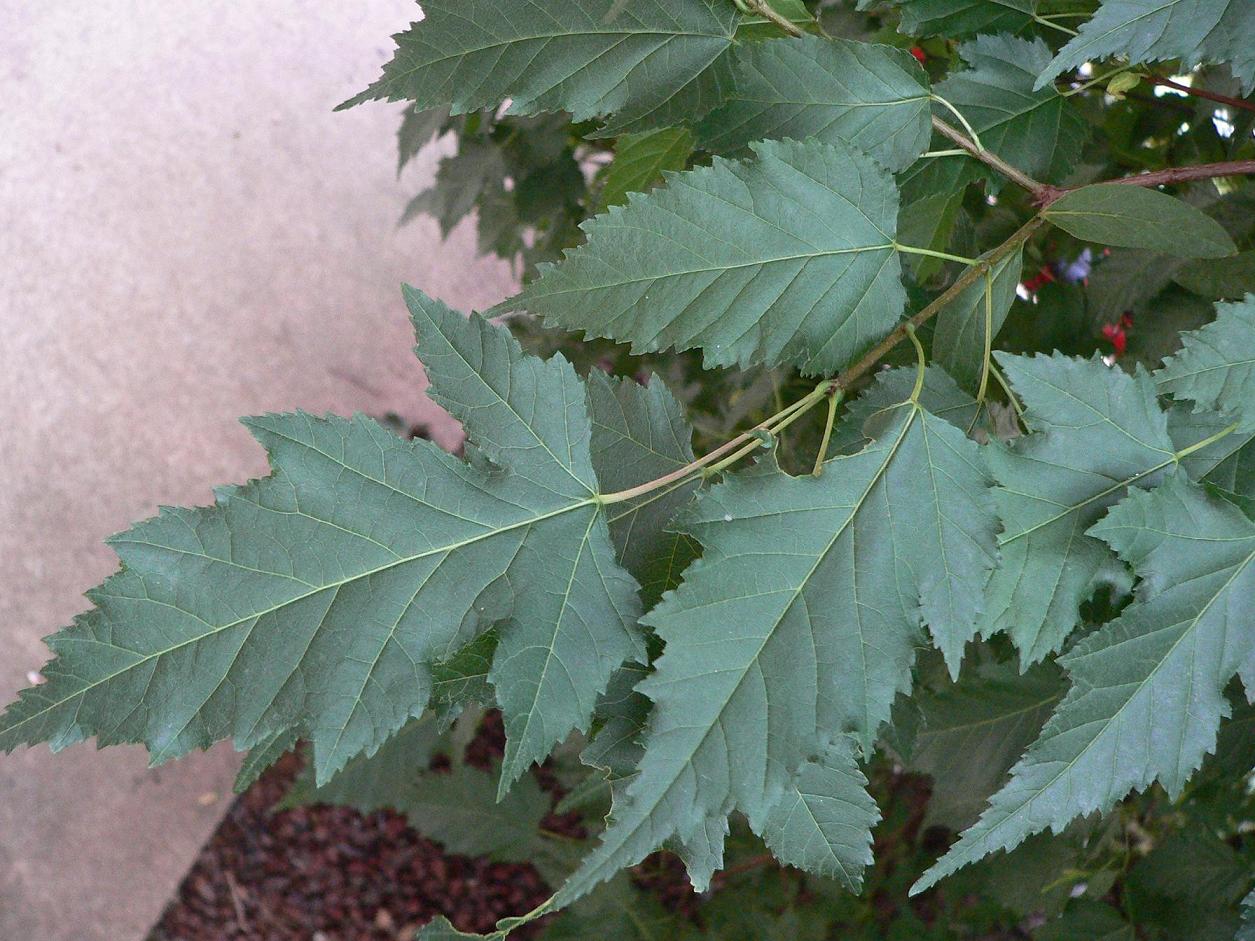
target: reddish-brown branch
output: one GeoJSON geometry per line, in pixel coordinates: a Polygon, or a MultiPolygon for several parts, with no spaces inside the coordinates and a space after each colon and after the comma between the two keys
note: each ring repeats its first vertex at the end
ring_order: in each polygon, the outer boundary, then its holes
{"type": "MultiPolygon", "coordinates": [[[[1170,168],[1104,181],[1106,183],[1153,187],[1223,177],[1255,174],[1255,160],[1241,160],[1170,168]]],[[[1074,188],[1064,188],[1047,186],[1037,199],[1038,206],[1046,207],[1074,188]]]]}
{"type": "Polygon", "coordinates": [[[737,864],[727,868],[715,874],[713,882],[720,886],[733,876],[750,870],[777,863],[775,857],[770,853],[764,853],[749,858],[737,864]]]}
{"type": "Polygon", "coordinates": [[[1031,193],[1037,199],[1050,188],[1035,180],[989,151],[982,148],[967,135],[938,117],[934,116],[932,122],[933,128],[972,156],[1031,193]]]}
{"type": "Polygon", "coordinates": [[[1255,112],[1255,103],[1183,84],[1168,78],[1151,74],[1146,77],[1153,84],[1174,89],[1190,95],[1208,100],[1234,108],[1255,112]]]}

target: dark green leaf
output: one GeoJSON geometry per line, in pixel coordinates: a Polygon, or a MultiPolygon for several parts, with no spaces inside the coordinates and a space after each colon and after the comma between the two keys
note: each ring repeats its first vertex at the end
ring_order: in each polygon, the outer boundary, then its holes
{"type": "MultiPolygon", "coordinates": [[[[604,493],[621,490],[674,473],[692,461],[691,434],[681,406],[656,376],[647,387],[630,379],[612,379],[595,370],[588,379],[590,417],[592,421],[591,457],[604,493]]],[[[666,530],[679,508],[690,501],[698,483],[694,480],[661,493],[655,492],[607,508],[610,531],[621,564],[640,582],[644,606],[651,607],[663,593],[679,583],[679,576],[697,552],[688,536],[666,530]]]]}
{"type": "Polygon", "coordinates": [[[1134,941],[1136,936],[1133,927],[1127,923],[1117,910],[1106,904],[1088,900],[1078,900],[1073,902],[1061,916],[1045,924],[1035,936],[1036,941],[1134,941]]]}
{"type": "MultiPolygon", "coordinates": [[[[894,0],[901,13],[899,31],[910,36],[940,36],[955,37],[986,33],[1015,32],[1032,22],[1039,0],[917,0],[894,0]]],[[[879,0],[860,0],[859,7],[866,8],[879,0]]]]}
{"type": "Polygon", "coordinates": [[[1218,258],[1236,253],[1234,242],[1219,223],[1183,201],[1157,191],[1138,186],[1114,183],[1088,185],[1068,192],[1045,208],[1042,213],[1053,223],[1079,239],[1109,245],[1142,248],[1194,258],[1218,258]]]}
{"type": "Polygon", "coordinates": [[[1255,33],[1255,5],[1246,0],[1104,0],[1094,17],[1082,25],[1078,33],[1042,71],[1038,84],[1043,85],[1061,73],[1089,61],[1116,55],[1127,57],[1131,64],[1180,59],[1185,70],[1202,62],[1227,62],[1248,93],[1255,84],[1255,46],[1249,40],[1255,33]]]}
{"type": "Polygon", "coordinates": [[[918,892],[958,868],[1001,849],[1013,848],[1031,834],[1062,827],[1075,818],[1108,809],[1130,792],[1158,781],[1174,799],[1214,745],[1220,720],[1230,712],[1223,690],[1236,673],[1248,690],[1255,681],[1255,637],[1248,614],[1255,600],[1255,523],[1231,503],[1213,497],[1179,473],[1152,491],[1134,490],[1089,532],[1109,543],[1142,579],[1138,598],[1119,617],[1083,639],[1062,659],[1073,685],[1035,743],[1013,769],[1011,781],[993,797],[983,816],[912,889],[918,892]]]}
{"type": "Polygon", "coordinates": [[[866,152],[893,171],[903,169],[927,149],[931,133],[928,77],[908,53],[885,46],[815,36],[741,45],[730,57],[735,86],[724,102],[698,126],[698,140],[705,149],[722,154],[741,154],[756,140],[790,138],[848,144],[866,152]]]}
{"type": "Polygon", "coordinates": [[[1021,275],[1022,252],[1014,251],[994,265],[990,273],[992,281],[991,304],[986,303],[986,279],[982,278],[966,289],[938,314],[932,347],[932,358],[949,373],[961,387],[975,394],[981,386],[985,363],[991,352],[994,339],[1000,330],[1015,299],[1021,275]]]}
{"type": "Polygon", "coordinates": [[[919,699],[922,721],[909,766],[934,778],[927,818],[956,830],[971,824],[1022,752],[1033,741],[1064,691],[1060,673],[1053,665],[1038,665],[1019,678],[1010,667],[994,667],[938,693],[926,694],[919,699]]]}
{"type": "MultiPolygon", "coordinates": [[[[1031,176],[1057,182],[1070,173],[1077,162],[1089,128],[1074,104],[1051,88],[1033,90],[1034,80],[1051,55],[1047,46],[1039,39],[1030,41],[1006,35],[980,36],[960,46],[959,52],[970,68],[952,75],[936,87],[936,93],[956,107],[977,132],[984,147],[1031,176]]],[[[936,114],[953,123],[955,117],[938,106],[936,114]]],[[[1000,184],[1002,178],[982,169],[988,178],[1000,184]]],[[[968,158],[954,158],[969,163],[968,158]]]]}
{"type": "Polygon", "coordinates": [[[694,147],[694,136],[687,128],[673,127],[659,130],[621,136],[616,143],[614,159],[606,172],[599,203],[601,210],[625,203],[630,192],[647,192],[655,183],[660,182],[665,171],[683,170],[694,147]]]}
{"type": "Polygon", "coordinates": [[[740,162],[717,159],[714,165],[669,176],[667,185],[584,223],[588,243],[567,253],[562,264],[541,266],[540,277],[497,310],[526,308],[556,326],[632,343],[634,352],[702,347],[706,366],[792,362],[808,373],[833,372],[893,327],[905,303],[894,239],[898,196],[888,173],[860,152],[819,142],[782,141],[754,144],[756,159],[740,162]]]}
{"type": "Polygon", "coordinates": [[[399,47],[378,81],[338,107],[344,108],[375,99],[413,100],[419,110],[447,106],[454,115],[494,107],[509,98],[511,115],[566,110],[578,121],[617,113],[618,124],[645,121],[658,125],[711,107],[718,98],[720,60],[731,44],[737,21],[736,7],[714,0],[688,0],[680,4],[659,0],[640,0],[628,5],[619,0],[562,0],[541,5],[531,1],[505,5],[488,0],[424,0],[424,18],[393,38],[399,47]]]}
{"type": "Polygon", "coordinates": [[[1174,275],[1174,280],[1188,290],[1210,299],[1238,299],[1249,293],[1255,293],[1255,251],[1246,251],[1230,257],[1188,263],[1174,275]]]}
{"type": "Polygon", "coordinates": [[[1232,414],[1237,418],[1240,431],[1255,431],[1255,294],[1250,294],[1243,301],[1216,304],[1217,317],[1214,322],[1182,335],[1183,349],[1165,362],[1163,367],[1154,374],[1161,391],[1174,397],[1193,401],[1198,409],[1213,409],[1232,414]]]}

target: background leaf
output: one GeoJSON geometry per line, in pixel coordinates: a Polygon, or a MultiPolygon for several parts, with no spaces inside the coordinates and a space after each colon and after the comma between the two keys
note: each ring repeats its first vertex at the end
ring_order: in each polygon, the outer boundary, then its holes
{"type": "Polygon", "coordinates": [[[1239,431],[1255,431],[1255,294],[1250,294],[1241,302],[1216,304],[1217,319],[1212,323],[1182,335],[1183,349],[1165,362],[1164,366],[1154,374],[1161,392],[1196,402],[1196,408],[1225,408],[1233,410],[1239,419],[1239,431]]]}
{"type": "Polygon", "coordinates": [[[568,252],[562,264],[541,267],[540,277],[497,310],[526,308],[552,325],[632,343],[634,352],[702,347],[706,366],[793,363],[806,373],[833,372],[893,327],[905,301],[893,239],[897,208],[897,193],[887,172],[858,151],[817,142],[780,141],[754,144],[755,159],[740,163],[719,159],[712,165],[669,176],[666,186],[586,222],[587,244],[568,252]]]}
{"type": "Polygon", "coordinates": [[[724,102],[704,119],[697,129],[700,145],[718,154],[741,154],[756,140],[790,138],[848,144],[869,154],[894,172],[906,167],[926,149],[931,135],[929,85],[925,73],[910,55],[893,47],[812,36],[741,45],[730,55],[734,85],[724,102]]]}
{"type": "Polygon", "coordinates": [[[1218,258],[1236,253],[1236,247],[1226,231],[1217,222],[1183,201],[1159,192],[1138,186],[1106,183],[1086,186],[1066,193],[1043,210],[1043,215],[1054,224],[1079,239],[1109,245],[1143,248],[1195,258],[1218,258]]]}

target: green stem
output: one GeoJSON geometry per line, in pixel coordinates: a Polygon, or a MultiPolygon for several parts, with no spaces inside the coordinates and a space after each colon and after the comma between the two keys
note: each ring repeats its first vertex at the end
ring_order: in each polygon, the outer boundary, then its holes
{"type": "Polygon", "coordinates": [[[1043,26],[1057,30],[1063,33],[1074,37],[1078,35],[1077,31],[1059,24],[1052,22],[1053,17],[1047,16],[1034,15],[1033,20],[1043,26]]]}
{"type": "Polygon", "coordinates": [[[1039,214],[1029,220],[1005,241],[993,249],[957,278],[949,288],[905,322],[897,327],[853,365],[831,382],[843,390],[849,390],[855,382],[877,365],[884,356],[907,336],[907,327],[918,327],[933,317],[997,264],[1003,258],[1023,245],[1046,220],[1039,214]]]}
{"type": "MultiPolygon", "coordinates": [[[[910,334],[920,356],[924,353],[913,331],[935,315],[991,269],[1006,255],[1022,246],[1046,220],[1039,214],[1030,219],[1004,242],[973,263],[949,288],[913,316],[901,324],[838,377],[822,381],[807,395],[705,455],[662,477],[622,491],[598,495],[589,500],[603,506],[635,499],[684,480],[699,471],[706,477],[718,472],[761,446],[756,434],[763,431],[778,433],[824,398],[831,395],[842,394],[879,362],[885,354],[910,334]]],[[[923,376],[921,371],[915,396],[919,394],[923,376]]]]}
{"type": "Polygon", "coordinates": [[[1025,430],[1029,430],[1029,426],[1025,416],[1025,410],[999,368],[990,359],[989,363],[990,373],[1002,389],[1025,430]]]}
{"type": "MultiPolygon", "coordinates": [[[[816,390],[781,411],[701,457],[664,476],[629,489],[597,496],[596,502],[605,505],[631,500],[673,483],[681,481],[693,473],[715,462],[755,436],[756,431],[769,430],[772,424],[800,409],[808,407],[819,399],[816,390]]],[[[759,445],[755,438],[755,446],[759,445]]]]}
{"type": "Polygon", "coordinates": [[[1060,92],[1061,97],[1069,97],[1083,92],[1096,85],[1104,83],[1117,76],[1133,70],[1133,65],[1126,64],[1102,75],[1093,78],[1076,87],[1060,92]]]}
{"type": "Polygon", "coordinates": [[[1174,459],[1178,462],[1187,457],[1213,444],[1237,430],[1239,424],[1235,422],[1216,433],[1194,444],[1175,452],[1174,459]]]}
{"type": "Polygon", "coordinates": [[[919,404],[919,397],[923,388],[927,364],[927,358],[921,342],[918,338],[915,325],[908,321],[906,325],[906,332],[915,349],[917,358],[917,377],[909,400],[917,405],[919,404]]]}
{"type": "Polygon", "coordinates": [[[932,93],[930,98],[950,111],[958,120],[967,133],[978,150],[984,151],[985,149],[973,127],[956,107],[942,96],[932,93]]]}
{"type": "Polygon", "coordinates": [[[903,253],[920,255],[958,262],[969,266],[977,263],[976,259],[919,247],[904,245],[894,241],[892,247],[903,253]]]}
{"type": "Polygon", "coordinates": [[[821,476],[831,439],[838,407],[843,397],[842,391],[834,388],[828,395],[829,405],[823,433],[812,472],[813,476],[817,477],[821,476]]]}
{"type": "Polygon", "coordinates": [[[967,151],[960,148],[953,148],[951,149],[945,149],[929,151],[921,155],[921,158],[930,158],[967,155],[967,151]]]}
{"type": "MultiPolygon", "coordinates": [[[[825,382],[794,405],[800,404],[804,407],[791,409],[787,415],[769,428],[760,430],[769,431],[773,436],[778,434],[808,411],[824,397],[826,388],[829,384],[825,382]]],[[[703,479],[713,476],[760,448],[765,446],[763,441],[758,437],[751,435],[754,439],[718,462],[701,469],[703,479]]]]}
{"type": "Polygon", "coordinates": [[[982,369],[976,400],[978,405],[983,404],[986,396],[991,362],[993,327],[993,309],[992,300],[993,278],[991,269],[985,271],[985,330],[982,369]]]}

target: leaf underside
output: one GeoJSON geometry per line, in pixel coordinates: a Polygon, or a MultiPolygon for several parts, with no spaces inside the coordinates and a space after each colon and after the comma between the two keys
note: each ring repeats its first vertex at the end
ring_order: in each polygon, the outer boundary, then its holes
{"type": "Polygon", "coordinates": [[[1230,715],[1223,688],[1236,673],[1247,690],[1255,689],[1255,632],[1249,614],[1255,602],[1255,524],[1232,503],[1213,496],[1179,473],[1152,491],[1135,490],[1088,532],[1108,543],[1142,578],[1137,600],[1116,619],[1087,636],[1061,659],[1073,685],[1037,740],[1012,771],[1011,781],[993,797],[980,819],[911,890],[920,891],[960,867],[1000,849],[1010,849],[1035,832],[1062,829],[1069,821],[1097,810],[1105,811],[1134,789],[1141,790],[1158,780],[1174,799],[1214,745],[1221,719],[1230,715]]]}
{"type": "Polygon", "coordinates": [[[341,109],[375,99],[412,100],[419,109],[448,106],[454,115],[494,107],[509,98],[512,115],[568,110],[576,122],[615,113],[618,125],[640,129],[674,122],[708,109],[718,101],[728,81],[723,59],[732,42],[738,16],[735,7],[712,0],[693,0],[680,4],[654,0],[625,4],[618,0],[568,0],[503,4],[484,0],[424,0],[424,19],[396,36],[397,50],[378,81],[341,105],[341,109]]]}
{"type": "MultiPolygon", "coordinates": [[[[604,841],[559,893],[559,903],[573,900],[674,836],[684,842],[701,841],[711,822],[738,808],[767,842],[792,859],[816,859],[827,838],[831,857],[846,863],[866,845],[849,834],[867,829],[869,808],[855,800],[833,819],[840,797],[853,786],[853,768],[837,761],[835,732],[849,731],[868,753],[895,695],[909,686],[911,665],[924,621],[954,667],[976,624],[979,590],[994,562],[994,518],[976,445],[953,426],[909,401],[876,416],[874,441],[857,454],[830,459],[819,479],[786,477],[769,460],[703,494],[682,525],[703,547],[703,556],[647,619],[667,644],[653,674],[637,687],[654,701],[638,770],[617,800],[604,841]]],[[[704,873],[689,873],[697,885],[704,873]]]]}
{"type": "Polygon", "coordinates": [[[97,606],[48,642],[57,656],[44,672],[50,682],[25,692],[0,721],[0,747],[45,740],[60,748],[94,733],[101,743],[144,741],[156,763],[227,737],[246,749],[290,728],[311,741],[320,783],[359,752],[372,752],[426,705],[432,690],[431,664],[450,655],[496,621],[508,621],[496,650],[492,677],[510,736],[503,780],[511,780],[573,729],[585,727],[597,697],[620,662],[642,654],[635,583],[616,563],[605,518],[591,498],[596,491],[584,390],[568,363],[527,358],[504,329],[461,315],[410,290],[410,301],[434,395],[467,427],[469,462],[460,461],[425,441],[401,441],[364,417],[265,416],[247,422],[271,455],[272,476],[221,492],[217,506],[195,510],[171,509],[111,540],[124,566],[89,597],[97,606]],[[563,585],[554,593],[514,592],[511,585],[563,585]]]}
{"type": "Polygon", "coordinates": [[[568,252],[561,265],[541,265],[539,277],[496,311],[525,308],[555,326],[630,343],[635,352],[701,347],[706,366],[793,363],[806,373],[833,373],[891,329],[906,303],[894,241],[897,192],[886,170],[855,149],[817,142],[773,141],[751,145],[755,158],[738,162],[717,158],[713,165],[667,176],[667,185],[584,223],[587,243],[568,252]]]}

